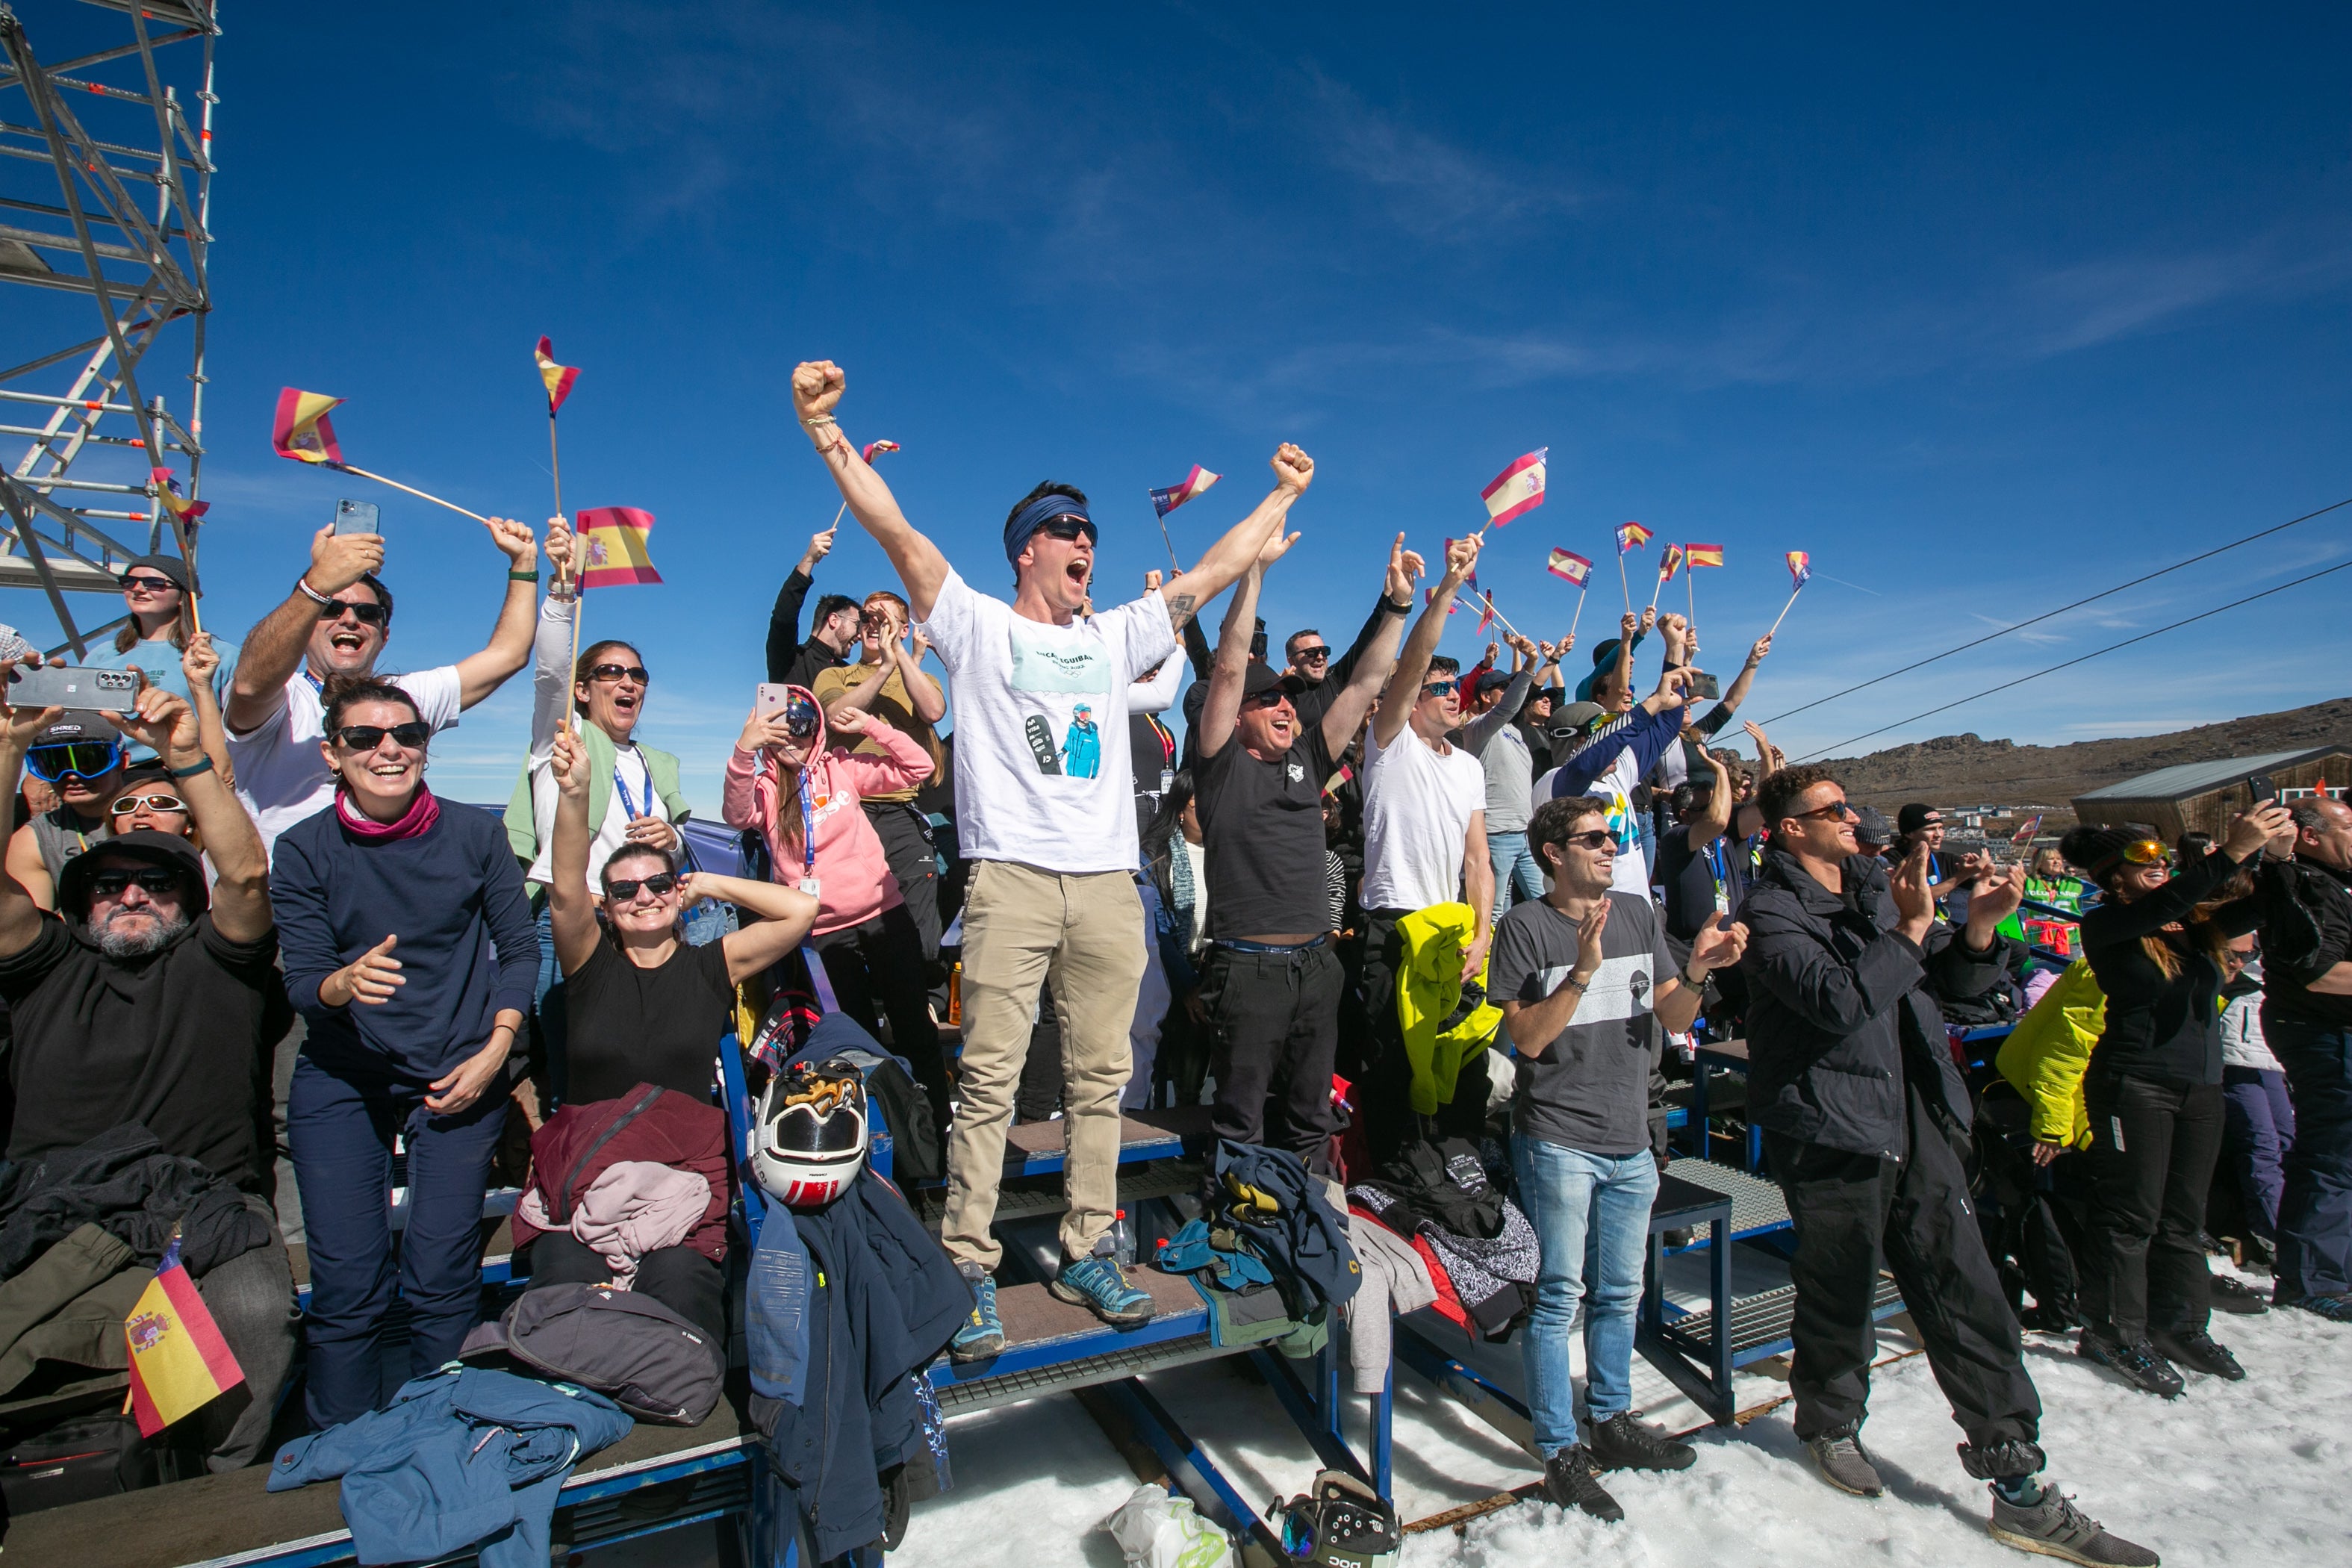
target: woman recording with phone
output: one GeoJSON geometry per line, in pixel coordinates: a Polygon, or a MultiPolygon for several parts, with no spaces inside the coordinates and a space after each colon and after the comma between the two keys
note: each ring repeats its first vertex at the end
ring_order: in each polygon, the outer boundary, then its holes
{"type": "Polygon", "coordinates": [[[404,689],[369,676],[337,676],[324,687],[320,750],[335,781],[332,804],[278,835],[271,876],[289,996],[310,1024],[289,1095],[288,1130],[306,1218],[311,1281],[307,1405],[314,1425],[331,1426],[374,1409],[383,1399],[382,1337],[395,1277],[391,1192],[394,1138],[405,1139],[406,1221],[395,1268],[411,1315],[406,1376],[420,1375],[456,1357],[479,1308],[482,1199],[509,1094],[508,1060],[530,1003],[539,948],[520,873],[498,817],[436,796],[424,781],[432,728],[404,689]]]}
{"type": "Polygon", "coordinates": [[[2292,832],[2286,810],[2272,802],[2233,820],[2221,846],[2170,870],[2166,846],[2144,824],[2075,827],[2062,839],[2061,852],[2104,896],[2080,924],[2084,955],[2106,1001],[2104,1026],[2082,1081],[2092,1142],[2084,1158],[2092,1184],[2080,1294],[2084,1324],[2077,1353],[2111,1368],[2143,1391],[2171,1398],[2185,1386],[2173,1363],[2226,1380],[2242,1379],[2244,1370],[2208,1332],[2212,1287],[2202,1239],[2206,1200],[2224,1129],[2220,1003],[2227,944],[2256,923],[2252,899],[2214,907],[2208,903],[2273,837],[2292,832]]]}
{"type": "Polygon", "coordinates": [[[893,1047],[912,1067],[943,1136],[948,1121],[948,1086],[935,1025],[929,1014],[921,940],[877,833],[861,807],[862,795],[916,787],[929,777],[933,761],[920,744],[870,712],[845,705],[829,721],[813,692],[796,686],[782,689],[782,702],[754,707],[726,767],[721,816],[730,827],[759,827],[770,847],[775,880],[812,895],[818,904],[812,939],[841,1010],[879,1037],[877,1012],[889,1019],[893,1047]],[[881,755],[852,750],[861,742],[872,742],[881,755]]]}

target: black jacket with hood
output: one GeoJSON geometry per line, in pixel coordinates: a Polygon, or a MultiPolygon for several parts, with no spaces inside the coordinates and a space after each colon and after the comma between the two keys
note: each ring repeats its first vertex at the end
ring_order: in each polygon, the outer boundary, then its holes
{"type": "Polygon", "coordinates": [[[1749,1114],[1756,1124],[1785,1135],[1851,1152],[1896,1159],[1905,1153],[1906,1068],[1931,1103],[1939,1103],[1961,1131],[1970,1126],[1970,1095],[1951,1053],[1931,987],[1955,998],[1979,995],[2001,978],[2001,944],[1973,953],[1954,928],[1938,922],[1919,945],[1902,935],[1885,865],[1859,854],[1843,862],[1844,894],[1828,890],[1784,850],[1768,848],[1759,878],[1749,889],[1738,914],[1751,933],[1740,968],[1748,984],[1749,1114]]]}

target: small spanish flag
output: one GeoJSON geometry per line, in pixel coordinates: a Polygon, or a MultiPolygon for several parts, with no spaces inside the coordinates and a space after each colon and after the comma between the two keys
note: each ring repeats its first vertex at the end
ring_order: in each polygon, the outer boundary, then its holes
{"type": "Polygon", "coordinates": [[[1182,481],[1176,485],[1150,489],[1150,495],[1158,515],[1164,518],[1167,514],[1204,492],[1220,479],[1221,475],[1208,471],[1195,464],[1182,481]]]}
{"type": "Polygon", "coordinates": [[[1638,522],[1630,521],[1621,525],[1615,531],[1618,546],[1621,555],[1645,545],[1653,536],[1652,531],[1638,522]]]}
{"type": "Polygon", "coordinates": [[[1589,559],[1564,549],[1555,548],[1550,551],[1548,570],[1553,574],[1583,587],[1588,581],[1592,563],[1589,559]]]}
{"type": "Polygon", "coordinates": [[[1717,544],[1691,543],[1685,546],[1685,560],[1689,568],[1709,567],[1721,568],[1724,563],[1723,547],[1717,544]]]}
{"type": "Polygon", "coordinates": [[[171,468],[158,467],[151,469],[151,478],[156,489],[157,498],[163,506],[179,520],[184,531],[192,536],[199,521],[208,511],[209,502],[189,500],[181,494],[171,468]]]}
{"type": "Polygon", "coordinates": [[[1477,633],[1483,635],[1492,625],[1496,617],[1490,590],[1482,595],[1482,610],[1475,629],[1477,633]]]}
{"type": "Polygon", "coordinates": [[[1492,525],[1502,526],[1543,503],[1546,489],[1548,447],[1519,457],[1484,488],[1481,494],[1492,525]]]}
{"type": "MultiPolygon", "coordinates": [[[[1424,607],[1433,606],[1435,593],[1434,586],[1424,590],[1424,607]]],[[[1449,616],[1458,613],[1460,606],[1458,600],[1449,604],[1448,612],[1449,616]]]]}
{"type": "Polygon", "coordinates": [[[282,457],[314,464],[340,464],[343,458],[327,415],[344,399],[288,387],[282,389],[274,417],[272,439],[274,449],[282,457]]]}
{"type": "Polygon", "coordinates": [[[1787,552],[1785,559],[1792,579],[1792,593],[1801,589],[1809,580],[1811,575],[1809,552],[1801,551],[1787,552]]]}
{"type": "Polygon", "coordinates": [[[176,1228],[153,1277],[125,1321],[131,1383],[129,1404],[143,1436],[152,1438],[246,1379],[243,1373],[182,1262],[176,1228]]]}
{"type": "Polygon", "coordinates": [[[1660,584],[1672,580],[1681,567],[1684,558],[1684,551],[1681,545],[1670,543],[1664,548],[1658,576],[1660,584]]]}
{"type": "Polygon", "coordinates": [[[552,357],[551,340],[543,335],[538,342],[534,356],[536,364],[546,388],[550,416],[553,416],[572,388],[580,373],[578,368],[558,364],[552,357]]]}
{"type": "Polygon", "coordinates": [[[582,510],[576,516],[576,531],[583,552],[580,584],[583,589],[600,587],[662,583],[662,578],[651,562],[646,538],[656,521],[652,514],[638,509],[617,507],[582,510]]]}
{"type": "Polygon", "coordinates": [[[900,451],[900,445],[895,441],[884,439],[866,444],[860,450],[861,460],[870,467],[877,456],[885,453],[900,451]]]}

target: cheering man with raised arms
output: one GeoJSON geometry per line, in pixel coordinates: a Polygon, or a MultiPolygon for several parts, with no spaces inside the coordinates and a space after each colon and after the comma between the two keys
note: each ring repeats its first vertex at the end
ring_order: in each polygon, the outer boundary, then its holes
{"type": "Polygon", "coordinates": [[[974,865],[963,911],[964,1030],[960,1109],[949,1144],[949,1198],[941,1240],[975,1291],[975,1311],[950,1348],[960,1361],[990,1357],[1004,1344],[991,1278],[1002,1248],[991,1233],[1013,1104],[1041,985],[1050,984],[1065,1041],[1068,1206],[1059,1230],[1066,1259],[1051,1289],[1117,1325],[1148,1321],[1152,1300],[1129,1282],[1110,1251],[1119,1139],[1118,1100],[1129,1074],[1129,1030],[1146,960],[1127,724],[1129,687],[1174,652],[1176,629],[1249,567],[1312,479],[1312,461],[1286,443],[1273,457],[1276,488],[1196,564],[1140,600],[1086,616],[1097,533],[1083,494],[1069,485],[1044,483],[1011,510],[1003,538],[1017,586],[1012,605],[978,594],[913,525],[835,421],[845,376],[831,361],[799,365],[792,382],[796,413],[856,519],[893,560],[917,622],[956,680],[955,775],[961,849],[974,865]]]}

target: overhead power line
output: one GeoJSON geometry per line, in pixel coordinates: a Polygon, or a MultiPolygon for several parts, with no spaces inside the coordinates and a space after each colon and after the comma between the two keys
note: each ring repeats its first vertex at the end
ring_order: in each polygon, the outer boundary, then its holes
{"type": "Polygon", "coordinates": [[[2038,671],[1808,753],[1800,761],[1808,761],[1922,720],[2134,645],[2163,634],[2352,567],[2350,560],[2280,584],[2038,671]]]}
{"type": "Polygon", "coordinates": [[[2340,501],[2256,532],[2029,619],[2006,626],[1982,637],[1759,721],[1769,725],[1828,703],[2054,617],[2322,516],[2352,504],[2352,496],[2340,501]]]}

